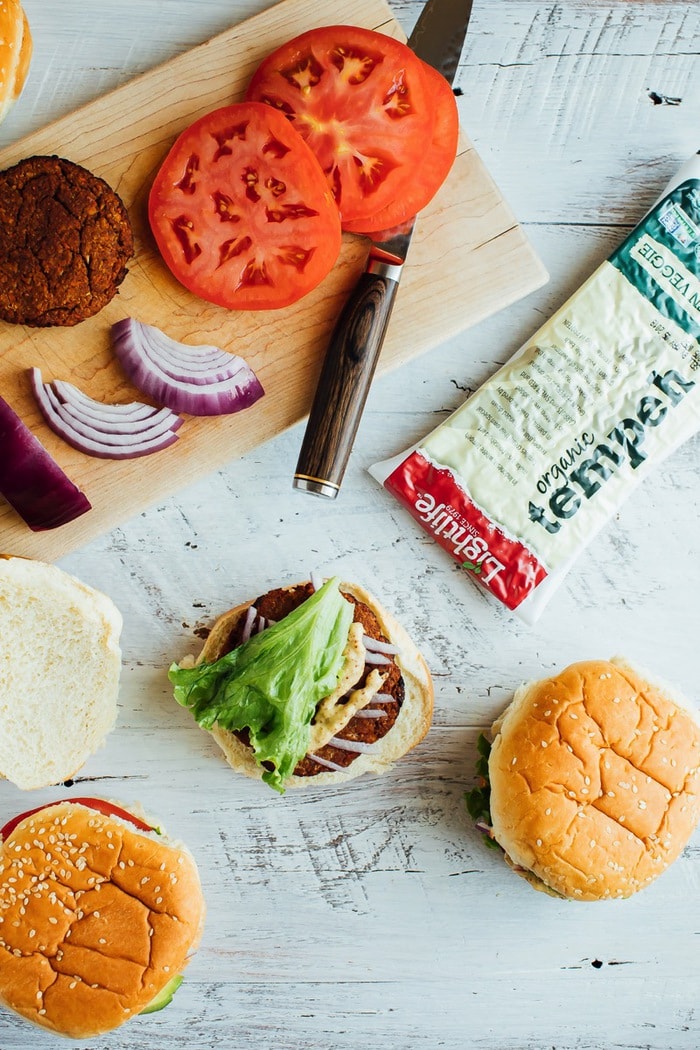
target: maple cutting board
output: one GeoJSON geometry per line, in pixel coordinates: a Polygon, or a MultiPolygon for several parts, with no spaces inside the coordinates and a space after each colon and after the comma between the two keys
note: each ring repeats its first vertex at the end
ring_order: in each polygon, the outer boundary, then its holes
{"type": "MultiPolygon", "coordinates": [[[[29,425],[73,481],[86,493],[94,508],[74,522],[49,532],[32,533],[5,502],[0,500],[0,550],[53,561],[207,472],[259,445],[307,415],[329,332],[346,296],[364,266],[368,242],[346,235],[338,264],[321,286],[294,306],[277,311],[235,313],[198,300],[177,283],[161,261],[148,228],[146,206],[151,180],[177,134],[204,112],[240,99],[257,64],[271,50],[304,30],[340,21],[336,0],[286,0],[1,151],[0,169],[30,155],[58,154],[91,169],[117,189],[129,211],[135,234],[136,252],[118,296],[100,314],[73,328],[32,329],[0,323],[0,392],[29,425]],[[30,393],[27,369],[38,365],[45,380],[68,379],[98,400],[119,402],[139,398],[114,359],[109,346],[109,326],[127,314],[159,327],[178,340],[195,344],[216,344],[244,357],[258,374],[267,394],[249,409],[230,417],[187,419],[175,444],[164,451],[136,460],[112,461],[88,457],[63,443],[44,425],[30,393]]],[[[470,142],[463,136],[455,165],[445,185],[419,219],[378,369],[381,373],[437,345],[543,284],[547,275],[470,142]]],[[[384,0],[355,0],[353,23],[405,39],[384,0]]],[[[289,465],[290,489],[294,464],[289,465]]]]}

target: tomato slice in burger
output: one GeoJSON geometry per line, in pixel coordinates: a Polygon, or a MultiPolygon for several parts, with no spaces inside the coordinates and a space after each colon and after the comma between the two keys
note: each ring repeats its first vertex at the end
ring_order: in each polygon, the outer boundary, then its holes
{"type": "Polygon", "coordinates": [[[357,233],[369,233],[393,229],[414,218],[430,201],[447,177],[456,157],[459,138],[459,115],[453,91],[446,79],[432,67],[425,63],[424,72],[430,86],[436,113],[431,140],[424,150],[420,166],[400,197],[394,199],[367,220],[343,223],[345,231],[357,233]]]}
{"type": "Polygon", "coordinates": [[[312,290],[330,271],[340,251],[341,236],[338,212],[318,162],[306,144],[281,114],[259,103],[241,103],[211,111],[180,134],[157,174],[149,195],[149,221],[160,252],[175,277],[195,295],[222,306],[237,309],[283,308],[312,290]]]}
{"type": "Polygon", "coordinates": [[[381,33],[342,24],[311,30],[293,39],[269,55],[256,70],[245,97],[265,103],[284,114],[317,155],[341,213],[342,222],[361,223],[390,204],[415,179],[433,181],[430,172],[423,172],[422,165],[426,143],[430,141],[436,112],[423,64],[406,45],[381,33]]]}
{"type": "Polygon", "coordinates": [[[105,800],[91,797],[76,797],[67,799],[60,799],[26,811],[14,817],[0,829],[0,841],[5,841],[12,832],[25,818],[49,808],[67,802],[75,804],[79,804],[98,811],[108,816],[114,816],[131,823],[140,830],[148,832],[155,830],[152,826],[128,811],[105,800]]]}

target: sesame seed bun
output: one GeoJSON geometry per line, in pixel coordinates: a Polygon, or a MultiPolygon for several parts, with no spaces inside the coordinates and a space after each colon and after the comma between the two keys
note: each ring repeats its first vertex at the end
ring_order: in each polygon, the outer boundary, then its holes
{"type": "Polygon", "coordinates": [[[81,804],[63,801],[27,816],[8,834],[0,849],[0,1002],[30,1021],[67,1037],[88,1038],[114,1029],[147,1006],[172,978],[181,973],[199,940],[205,911],[196,864],[186,848],[81,804]]]}
{"type": "Polygon", "coordinates": [[[508,863],[534,883],[566,898],[588,901],[628,897],[649,884],[677,858],[700,820],[700,727],[688,706],[669,687],[617,658],[610,661],[590,661],[573,664],[554,677],[522,686],[493,729],[494,737],[489,759],[490,804],[493,836],[506,852],[508,863]]]}

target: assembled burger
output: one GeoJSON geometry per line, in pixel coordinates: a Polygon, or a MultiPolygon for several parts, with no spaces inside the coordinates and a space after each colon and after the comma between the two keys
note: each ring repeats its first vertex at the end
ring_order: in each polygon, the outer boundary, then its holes
{"type": "Polygon", "coordinates": [[[177,702],[189,708],[199,725],[212,733],[234,769],[261,779],[281,793],[288,786],[338,783],[366,772],[382,773],[424,737],[430,727],[433,705],[433,684],[424,659],[402,626],[364,588],[333,578],[322,585],[311,582],[275,589],[224,614],[217,620],[196,662],[191,657],[169,669],[177,702]]]}
{"type": "Polygon", "coordinates": [[[139,1013],[158,1009],[168,1003],[200,938],[205,909],[195,860],[183,845],[171,841],[147,819],[122,806],[101,799],[77,798],[57,802],[13,818],[0,833],[0,1003],[29,1020],[60,1035],[83,1039],[110,1031],[139,1013]]]}
{"type": "Polygon", "coordinates": [[[690,709],[671,689],[618,659],[575,663],[554,677],[522,686],[492,729],[492,743],[481,740],[483,785],[468,795],[468,808],[488,837],[503,849],[507,863],[537,888],[564,898],[587,901],[628,897],[649,884],[678,857],[700,820],[700,727],[690,709]]]}

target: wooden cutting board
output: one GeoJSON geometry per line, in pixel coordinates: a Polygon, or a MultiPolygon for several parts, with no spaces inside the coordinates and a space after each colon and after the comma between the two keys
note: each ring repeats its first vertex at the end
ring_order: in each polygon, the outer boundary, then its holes
{"type": "MultiPolygon", "coordinates": [[[[0,550],[53,561],[205,473],[230,461],[301,420],[308,413],[325,347],[334,320],[365,261],[367,242],[346,235],[338,264],[321,286],[295,306],[279,311],[234,313],[198,300],[178,285],[159,258],[147,224],[146,203],[151,180],[177,134],[208,110],[240,99],[257,64],[268,52],[299,32],[340,21],[336,0],[285,0],[0,152],[0,169],[30,155],[58,154],[91,169],[116,189],[130,212],[137,250],[119,294],[101,313],[73,328],[32,329],[0,323],[0,392],[90,500],[93,509],[74,522],[49,532],[32,533],[5,502],[0,500],[0,550]],[[187,419],[174,446],[148,457],[118,462],[91,458],[67,446],[44,425],[30,393],[27,370],[38,365],[45,380],[68,379],[98,400],[119,402],[139,397],[114,360],[109,343],[110,324],[128,315],[157,326],[181,342],[218,345],[244,357],[259,375],[267,394],[252,407],[231,417],[187,419]]],[[[455,166],[437,197],[419,218],[378,370],[382,373],[437,345],[545,283],[546,273],[470,142],[463,136],[455,166]]],[[[355,0],[353,23],[406,39],[384,0],[355,0]]],[[[290,489],[295,463],[288,464],[290,489]]]]}

